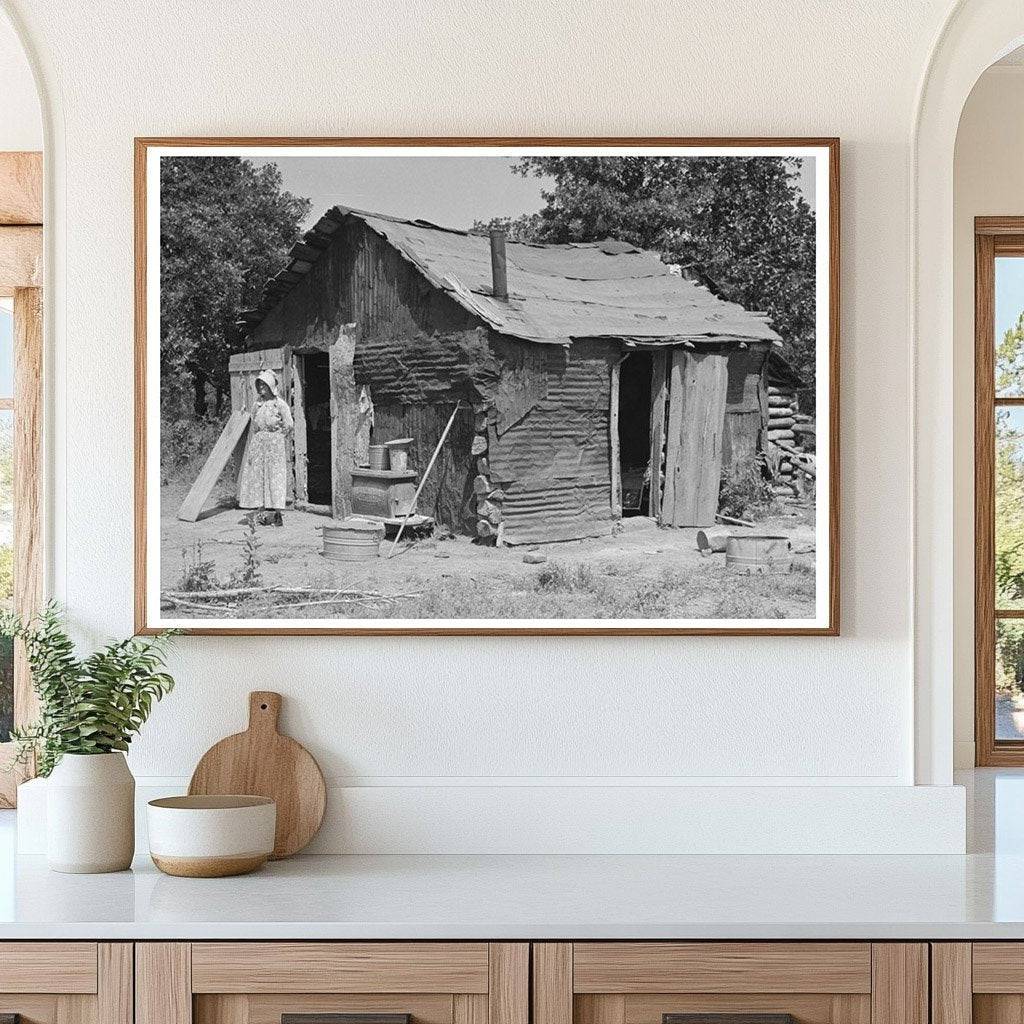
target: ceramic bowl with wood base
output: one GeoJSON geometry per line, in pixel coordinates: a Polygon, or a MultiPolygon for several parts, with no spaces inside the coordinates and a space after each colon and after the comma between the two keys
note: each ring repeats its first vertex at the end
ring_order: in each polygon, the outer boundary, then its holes
{"type": "Polygon", "coordinates": [[[272,799],[257,796],[217,794],[161,798],[149,802],[147,812],[150,852],[154,865],[167,874],[185,877],[221,877],[245,874],[262,866],[273,852],[276,826],[276,804],[272,799]]]}

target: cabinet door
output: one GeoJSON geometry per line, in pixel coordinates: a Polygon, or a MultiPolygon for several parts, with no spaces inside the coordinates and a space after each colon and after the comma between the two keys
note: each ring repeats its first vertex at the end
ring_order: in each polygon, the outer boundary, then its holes
{"type": "Polygon", "coordinates": [[[932,1024],[1007,1024],[1024,1020],[1024,942],[978,942],[974,943],[932,943],[932,1024]]]}
{"type": "Polygon", "coordinates": [[[607,943],[537,943],[533,949],[533,996],[534,1024],[928,1024],[928,953],[926,944],[817,943],[611,942],[607,943]]]}
{"type": "Polygon", "coordinates": [[[524,943],[320,943],[316,942],[254,943],[219,942],[215,943],[139,943],[136,950],[137,1024],[405,1024],[528,1024],[529,988],[529,946],[524,943]]]}
{"type": "Polygon", "coordinates": [[[0,1018],[16,1019],[22,1024],[132,1024],[132,945],[128,943],[62,942],[0,942],[0,1018]]]}

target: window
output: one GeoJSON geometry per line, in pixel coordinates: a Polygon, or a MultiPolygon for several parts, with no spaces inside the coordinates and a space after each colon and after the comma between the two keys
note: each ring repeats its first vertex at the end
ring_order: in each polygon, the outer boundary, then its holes
{"type": "Polygon", "coordinates": [[[976,682],[976,760],[979,765],[1024,765],[1024,218],[978,218],[976,225],[976,410],[975,433],[976,569],[975,620],[976,682]]]}

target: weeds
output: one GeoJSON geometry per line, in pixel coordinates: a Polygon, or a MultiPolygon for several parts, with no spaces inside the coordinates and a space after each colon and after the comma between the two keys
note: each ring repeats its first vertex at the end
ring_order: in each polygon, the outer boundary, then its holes
{"type": "Polygon", "coordinates": [[[230,574],[228,587],[257,587],[262,585],[263,581],[259,551],[261,544],[254,520],[250,518],[247,523],[242,550],[242,565],[230,574]]]}
{"type": "Polygon", "coordinates": [[[589,564],[581,563],[568,568],[562,562],[550,561],[542,566],[536,578],[535,589],[539,591],[562,593],[591,592],[595,590],[596,582],[593,569],[589,564]]]}
{"type": "Polygon", "coordinates": [[[182,549],[182,572],[178,585],[178,589],[189,592],[207,591],[217,589],[219,585],[215,572],[215,561],[204,558],[203,542],[199,539],[189,548],[182,549]]]}
{"type": "Polygon", "coordinates": [[[759,463],[746,463],[738,467],[734,465],[722,481],[719,493],[719,512],[723,515],[737,518],[754,519],[763,518],[775,512],[775,503],[770,484],[764,477],[759,463]]]}

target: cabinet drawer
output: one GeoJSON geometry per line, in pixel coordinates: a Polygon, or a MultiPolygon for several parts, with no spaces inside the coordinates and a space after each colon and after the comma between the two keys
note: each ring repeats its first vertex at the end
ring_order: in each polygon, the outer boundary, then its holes
{"type": "Polygon", "coordinates": [[[192,945],[192,987],[194,993],[487,993],[488,987],[489,952],[487,943],[293,943],[197,943],[192,945]]]}
{"type": "Polygon", "coordinates": [[[0,942],[0,993],[50,993],[93,994],[97,992],[98,969],[98,952],[96,943],[82,942],[0,942]]]}
{"type": "Polygon", "coordinates": [[[23,1024],[132,1024],[133,949],[128,943],[50,942],[0,942],[0,1017],[17,1016],[23,1024]]]}
{"type": "Polygon", "coordinates": [[[283,1016],[308,1016],[310,1024],[327,1015],[364,1015],[363,1024],[373,1024],[365,1015],[408,1015],[409,1024],[529,1024],[529,946],[525,943],[444,942],[203,942],[199,943],[141,943],[136,946],[137,1024],[282,1024],[283,1016]]]}
{"type": "Polygon", "coordinates": [[[924,943],[805,942],[592,942],[584,943],[538,943],[533,946],[533,1024],[811,1024],[928,1024],[928,949],[924,943]],[[713,1014],[715,1021],[700,1020],[713,1014]]]}
{"type": "Polygon", "coordinates": [[[807,993],[869,993],[871,989],[871,948],[869,943],[576,943],[574,949],[574,991],[578,993],[657,993],[661,992],[756,993],[802,992],[807,993]]]}

